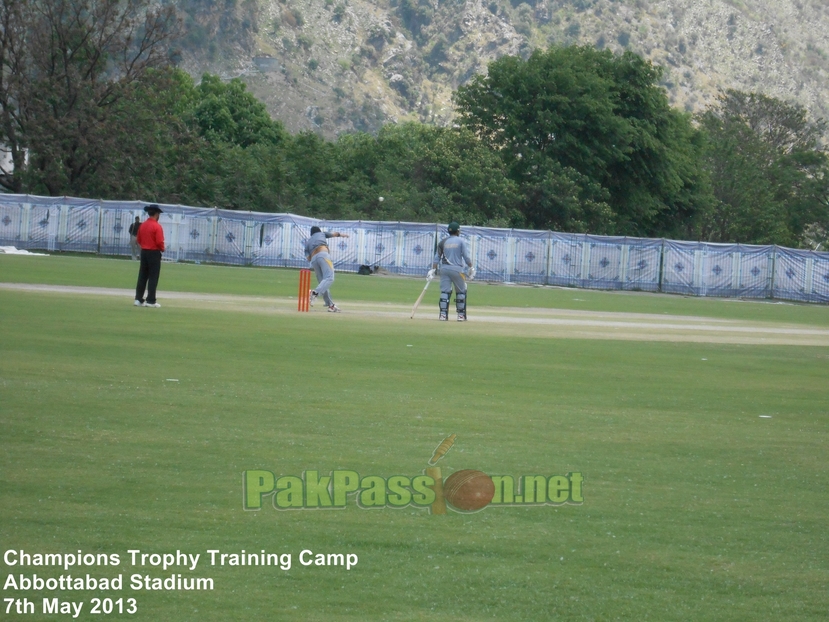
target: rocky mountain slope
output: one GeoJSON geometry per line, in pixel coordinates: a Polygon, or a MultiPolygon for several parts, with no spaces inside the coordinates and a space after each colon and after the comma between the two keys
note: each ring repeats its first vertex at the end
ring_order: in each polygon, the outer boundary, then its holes
{"type": "Polygon", "coordinates": [[[453,119],[452,92],[476,73],[485,72],[488,62],[504,54],[529,55],[533,49],[554,45],[585,44],[617,51],[630,49],[665,69],[663,83],[674,105],[694,112],[706,106],[724,87],[757,92],[803,104],[815,117],[829,117],[829,2],[825,0],[538,0],[533,3],[505,0],[230,0],[214,5],[212,0],[178,0],[187,30],[183,52],[183,67],[195,76],[207,71],[229,78],[240,77],[290,131],[314,130],[330,138],[349,130],[375,131],[385,123],[412,120],[447,125],[453,119]]]}

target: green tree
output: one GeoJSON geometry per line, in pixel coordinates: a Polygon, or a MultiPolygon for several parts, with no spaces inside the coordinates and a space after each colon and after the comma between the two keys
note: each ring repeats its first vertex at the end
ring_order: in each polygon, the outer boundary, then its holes
{"type": "Polygon", "coordinates": [[[781,205],[774,200],[773,184],[766,174],[768,155],[765,147],[754,133],[746,126],[738,124],[720,124],[715,117],[708,115],[702,121],[702,126],[708,131],[710,139],[705,154],[708,170],[716,201],[712,209],[702,218],[701,239],[717,242],[769,243],[782,240],[786,235],[781,205]]]}
{"type": "Polygon", "coordinates": [[[665,91],[657,85],[662,71],[630,51],[620,55],[587,47],[566,47],[533,52],[526,61],[509,55],[490,63],[487,76],[477,75],[469,84],[458,89],[455,100],[461,123],[479,136],[505,159],[512,179],[519,184],[525,198],[522,210],[531,225],[573,231],[646,235],[657,234],[680,213],[683,217],[695,213],[706,201],[690,118],[670,108],[665,91]]]}
{"type": "Polygon", "coordinates": [[[115,197],[126,199],[141,199],[172,203],[188,203],[196,199],[190,188],[198,186],[193,173],[200,166],[207,144],[188,125],[185,120],[193,105],[195,93],[193,82],[189,75],[178,69],[165,68],[149,72],[144,80],[131,86],[127,95],[112,107],[112,148],[85,185],[85,193],[90,196],[115,197]]]}
{"type": "Polygon", "coordinates": [[[168,47],[175,35],[177,23],[173,6],[158,6],[148,0],[4,0],[0,12],[0,139],[11,155],[15,167],[0,172],[0,185],[14,192],[29,191],[53,195],[66,194],[82,195],[101,185],[99,175],[113,152],[119,149],[120,107],[147,78],[151,71],[169,64],[168,47]]]}
{"type": "Polygon", "coordinates": [[[269,117],[263,104],[254,98],[239,81],[222,82],[218,77],[206,75],[197,87],[189,75],[180,70],[166,69],[148,73],[147,79],[133,88],[115,107],[113,115],[122,123],[116,124],[113,139],[116,146],[98,169],[88,188],[96,196],[151,199],[156,201],[259,211],[278,211],[285,190],[279,186],[284,179],[284,143],[289,139],[281,125],[269,117]]]}
{"type": "Polygon", "coordinates": [[[518,199],[517,186],[507,177],[502,160],[467,130],[435,127],[416,123],[384,126],[376,138],[358,134],[341,137],[336,146],[339,180],[338,195],[353,201],[348,210],[365,218],[430,222],[455,219],[468,224],[509,226],[521,218],[514,208],[518,199]]]}
{"type": "MultiPolygon", "coordinates": [[[[279,195],[274,189],[275,181],[269,175],[273,173],[274,163],[281,163],[280,153],[289,138],[281,123],[270,118],[263,103],[255,98],[237,78],[226,83],[217,76],[205,74],[197,86],[186,74],[177,73],[177,81],[170,84],[170,92],[161,99],[179,102],[175,109],[161,106],[185,131],[178,132],[175,142],[167,152],[168,170],[175,172],[175,176],[167,180],[163,196],[177,198],[176,202],[243,210],[274,211],[279,210],[279,195]]],[[[156,107],[153,102],[144,101],[142,105],[151,104],[151,109],[156,107]]]]}
{"type": "Polygon", "coordinates": [[[810,121],[806,110],[801,106],[759,94],[731,90],[722,94],[716,104],[700,115],[699,122],[706,135],[704,159],[716,201],[701,219],[701,232],[705,239],[721,242],[773,243],[795,247],[802,242],[804,233],[808,227],[825,227],[829,222],[829,159],[823,145],[827,124],[822,120],[810,121]]]}
{"type": "Polygon", "coordinates": [[[337,167],[335,186],[333,190],[338,202],[335,216],[341,218],[376,218],[381,202],[379,198],[385,190],[378,185],[377,170],[381,160],[381,156],[376,136],[363,132],[342,134],[336,142],[333,152],[337,167]]]}
{"type": "Polygon", "coordinates": [[[743,123],[774,153],[782,155],[790,155],[818,149],[826,133],[827,123],[822,119],[815,121],[809,119],[808,111],[802,106],[757,93],[750,93],[729,89],[720,95],[716,105],[710,112],[721,118],[743,123]]]}
{"type": "Polygon", "coordinates": [[[305,131],[293,136],[284,145],[284,164],[280,176],[278,192],[281,204],[286,205],[295,213],[330,218],[337,218],[343,207],[339,198],[334,192],[337,176],[333,144],[313,132],[305,131]]]}
{"type": "Polygon", "coordinates": [[[259,143],[268,143],[277,144],[284,139],[285,133],[281,123],[272,119],[263,103],[247,90],[245,84],[236,78],[224,83],[217,75],[204,74],[196,89],[196,102],[192,113],[195,124],[202,136],[213,142],[219,142],[247,147],[259,143]]]}

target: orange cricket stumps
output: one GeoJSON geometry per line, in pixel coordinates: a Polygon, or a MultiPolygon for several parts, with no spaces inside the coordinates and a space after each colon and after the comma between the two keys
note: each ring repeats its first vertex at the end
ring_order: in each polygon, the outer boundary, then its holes
{"type": "Polygon", "coordinates": [[[311,271],[308,269],[301,269],[299,275],[298,307],[298,311],[303,312],[308,312],[310,304],[311,278],[311,271]]]}
{"type": "Polygon", "coordinates": [[[495,493],[494,483],[490,476],[482,471],[467,469],[452,473],[443,484],[443,497],[455,508],[462,511],[474,511],[482,509],[492,501],[495,493]]]}

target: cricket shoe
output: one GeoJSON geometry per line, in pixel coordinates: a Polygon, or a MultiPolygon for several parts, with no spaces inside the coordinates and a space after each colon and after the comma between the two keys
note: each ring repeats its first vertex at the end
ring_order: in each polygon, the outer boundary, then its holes
{"type": "Polygon", "coordinates": [[[315,290],[311,290],[309,294],[309,306],[313,306],[318,296],[318,294],[315,290]]]}
{"type": "Polygon", "coordinates": [[[335,304],[331,304],[328,308],[328,312],[337,313],[341,312],[341,309],[335,304]]]}
{"type": "Polygon", "coordinates": [[[441,321],[448,321],[448,318],[447,313],[443,312],[440,312],[439,319],[441,321]]]}
{"type": "Polygon", "coordinates": [[[145,306],[143,302],[139,300],[135,300],[134,302],[134,306],[139,307],[145,306]]]}
{"type": "Polygon", "coordinates": [[[457,316],[457,321],[462,322],[467,320],[465,313],[458,313],[457,316]]]}
{"type": "Polygon", "coordinates": [[[146,303],[143,305],[144,307],[155,308],[161,308],[161,306],[160,304],[156,302],[157,303],[146,303]]]}

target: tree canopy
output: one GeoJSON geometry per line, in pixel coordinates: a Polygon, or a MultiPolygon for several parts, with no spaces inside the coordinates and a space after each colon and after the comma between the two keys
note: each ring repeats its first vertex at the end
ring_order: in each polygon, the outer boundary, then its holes
{"type": "Polygon", "coordinates": [[[689,118],[670,107],[665,91],[657,85],[662,70],[629,51],[619,55],[583,46],[534,51],[526,61],[509,55],[490,63],[487,76],[478,75],[455,93],[460,122],[504,157],[512,179],[521,186],[524,197],[522,211],[532,226],[606,233],[651,235],[678,213],[688,217],[697,211],[704,200],[688,190],[701,186],[693,129],[689,118]]]}
{"type": "Polygon", "coordinates": [[[119,129],[129,120],[120,117],[121,103],[130,98],[151,70],[168,64],[167,45],[175,34],[177,24],[173,7],[156,5],[148,0],[4,0],[0,12],[0,138],[14,165],[0,172],[0,184],[12,192],[27,190],[49,194],[69,193],[82,194],[97,183],[103,165],[112,152],[129,146],[118,143],[119,129]]]}
{"type": "Polygon", "coordinates": [[[769,243],[796,246],[802,241],[807,228],[826,228],[829,223],[829,161],[823,143],[827,124],[821,120],[811,122],[804,107],[754,93],[745,93],[731,90],[722,94],[717,103],[700,116],[699,120],[706,137],[703,161],[710,179],[715,201],[701,220],[701,235],[710,241],[769,243]]]}

